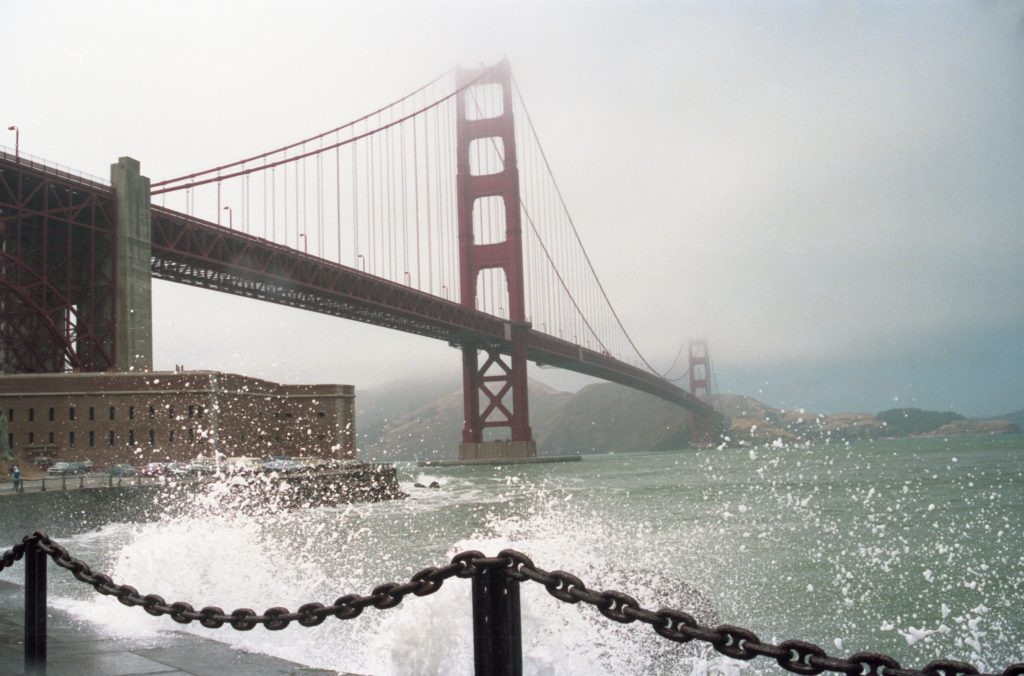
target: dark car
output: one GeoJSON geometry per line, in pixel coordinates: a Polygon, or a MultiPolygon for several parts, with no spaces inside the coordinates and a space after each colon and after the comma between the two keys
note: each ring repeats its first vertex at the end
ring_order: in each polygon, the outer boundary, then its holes
{"type": "Polygon", "coordinates": [[[91,461],[84,461],[82,462],[57,462],[47,469],[47,473],[52,476],[61,476],[79,474],[86,474],[90,472],[92,467],[91,461]]]}
{"type": "Polygon", "coordinates": [[[135,468],[129,464],[115,464],[106,470],[106,475],[113,477],[130,477],[135,476],[135,468]]]}

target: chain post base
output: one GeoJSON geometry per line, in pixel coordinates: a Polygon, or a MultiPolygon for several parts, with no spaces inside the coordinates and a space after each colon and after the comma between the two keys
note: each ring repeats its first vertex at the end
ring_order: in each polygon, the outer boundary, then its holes
{"type": "Polygon", "coordinates": [[[25,553],[25,587],[24,664],[26,674],[39,675],[46,675],[47,647],[47,569],[48,556],[41,548],[38,540],[32,538],[26,542],[25,553]]]}
{"type": "Polygon", "coordinates": [[[522,650],[519,581],[505,575],[502,569],[491,568],[484,571],[472,578],[475,672],[476,676],[522,676],[522,650]]]}

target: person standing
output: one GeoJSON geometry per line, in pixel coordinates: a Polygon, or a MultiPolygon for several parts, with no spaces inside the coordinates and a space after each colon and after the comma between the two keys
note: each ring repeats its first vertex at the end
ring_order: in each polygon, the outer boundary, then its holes
{"type": "Polygon", "coordinates": [[[21,480],[21,475],[20,468],[16,465],[14,465],[11,472],[12,479],[13,485],[13,489],[16,493],[20,490],[21,480]]]}

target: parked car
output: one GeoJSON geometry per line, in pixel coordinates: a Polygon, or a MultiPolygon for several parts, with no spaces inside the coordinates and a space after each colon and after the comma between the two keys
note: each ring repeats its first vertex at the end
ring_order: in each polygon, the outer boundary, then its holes
{"type": "Polygon", "coordinates": [[[164,465],[164,470],[165,474],[175,477],[183,477],[188,475],[189,471],[187,465],[177,462],[169,462],[164,465]]]}
{"type": "Polygon", "coordinates": [[[165,466],[170,463],[152,462],[140,467],[136,471],[139,476],[156,477],[164,475],[166,471],[165,466]]]}
{"type": "Polygon", "coordinates": [[[106,474],[112,477],[131,477],[135,476],[135,468],[129,464],[116,464],[107,469],[106,474]]]}
{"type": "Polygon", "coordinates": [[[92,461],[82,461],[80,462],[57,462],[47,469],[47,473],[52,476],[60,476],[80,474],[85,474],[90,472],[92,468],[92,461]]]}
{"type": "Polygon", "coordinates": [[[263,463],[263,470],[271,472],[279,472],[286,473],[306,469],[306,466],[291,459],[274,459],[263,463]]]}
{"type": "Polygon", "coordinates": [[[254,457],[240,456],[226,457],[221,464],[221,469],[226,473],[232,474],[237,473],[250,473],[260,471],[263,467],[259,459],[254,457]]]}
{"type": "Polygon", "coordinates": [[[55,462],[54,458],[46,456],[37,456],[31,459],[31,463],[35,466],[41,469],[47,469],[52,466],[55,462]]]}
{"type": "Polygon", "coordinates": [[[56,462],[47,469],[47,474],[57,476],[69,474],[71,473],[70,468],[71,463],[65,462],[56,462]]]}
{"type": "Polygon", "coordinates": [[[293,461],[301,465],[306,469],[311,470],[318,470],[328,468],[332,464],[330,460],[321,457],[302,456],[292,458],[293,461]]]}
{"type": "Polygon", "coordinates": [[[207,475],[216,473],[217,469],[216,463],[211,459],[200,457],[198,457],[186,465],[186,473],[193,475],[207,475]]]}

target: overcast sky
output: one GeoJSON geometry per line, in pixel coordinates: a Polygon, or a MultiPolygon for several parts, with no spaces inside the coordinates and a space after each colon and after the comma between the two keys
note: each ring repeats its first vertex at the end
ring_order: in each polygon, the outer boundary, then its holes
{"type": "MultiPolygon", "coordinates": [[[[583,2],[450,3],[227,2],[5,2],[0,5],[0,52],[6,64],[0,105],[4,145],[13,146],[12,123],[21,127],[21,150],[102,177],[119,155],[133,155],[153,181],[213,165],[331,128],[396,98],[456,65],[489,64],[507,55],[576,223],[609,295],[640,348],[656,366],[667,368],[682,341],[698,336],[709,341],[720,389],[759,397],[769,404],[830,412],[910,405],[988,416],[1024,408],[1024,2],[703,2],[613,3],[583,2]]],[[[154,286],[156,365],[227,370],[288,382],[346,382],[363,389],[408,375],[457,374],[460,356],[443,343],[157,281],[154,286]]],[[[559,386],[579,386],[580,380],[545,370],[535,375],[559,386]]]]}

